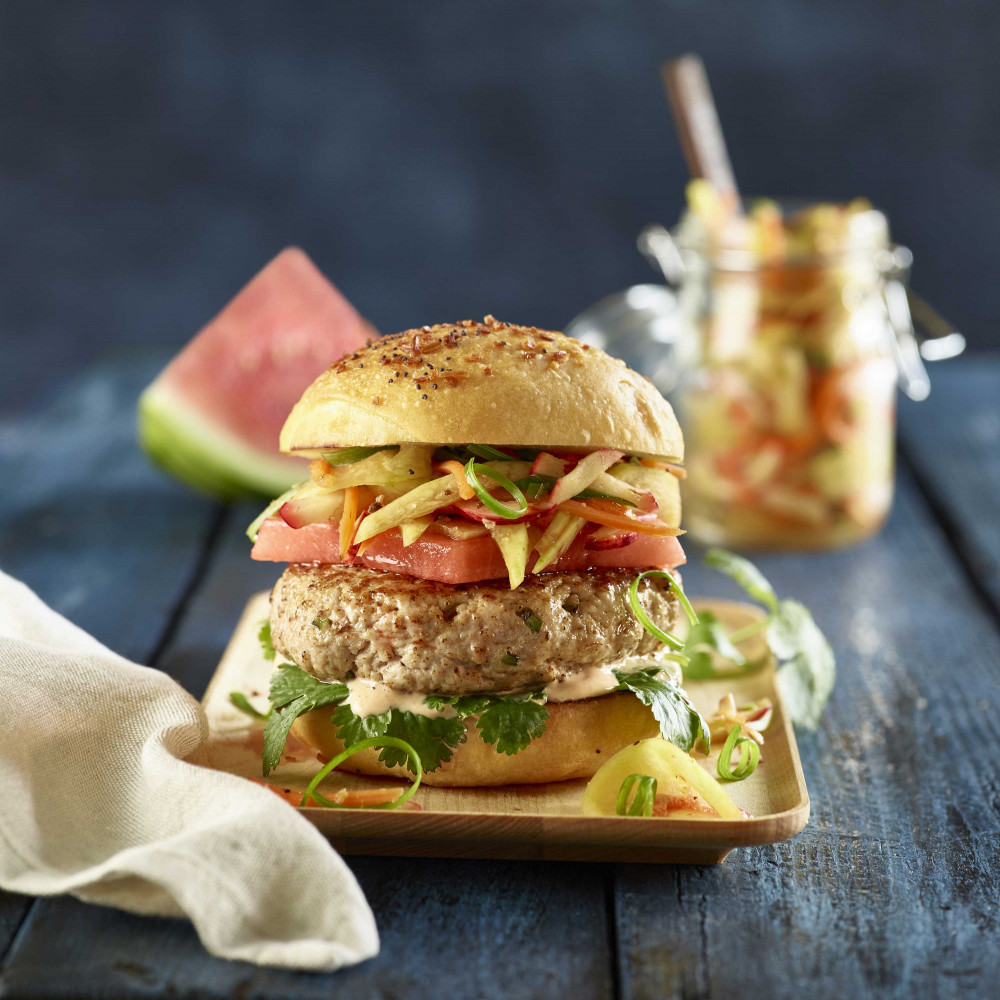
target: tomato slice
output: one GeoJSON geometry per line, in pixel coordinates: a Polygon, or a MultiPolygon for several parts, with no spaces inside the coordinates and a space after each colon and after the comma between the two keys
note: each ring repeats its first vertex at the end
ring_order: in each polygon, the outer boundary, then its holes
{"type": "MultiPolygon", "coordinates": [[[[507,568],[498,548],[490,536],[461,539],[451,539],[442,535],[425,534],[405,549],[399,531],[394,529],[376,536],[353,564],[451,584],[460,584],[508,577],[507,568]]],[[[315,562],[341,564],[338,525],[328,522],[315,523],[294,530],[277,517],[272,516],[262,523],[251,556],[254,560],[299,563],[315,562]]],[[[640,535],[634,542],[623,547],[605,550],[587,550],[585,538],[578,537],[568,551],[548,568],[548,572],[585,570],[592,567],[673,568],[684,563],[686,558],[677,538],[640,535]]]]}

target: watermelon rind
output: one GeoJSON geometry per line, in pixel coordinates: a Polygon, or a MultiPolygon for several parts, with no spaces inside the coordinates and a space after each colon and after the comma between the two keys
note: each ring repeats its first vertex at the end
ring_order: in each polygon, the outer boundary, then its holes
{"type": "Polygon", "coordinates": [[[256,449],[234,434],[205,417],[161,383],[155,382],[141,394],[138,406],[138,435],[141,446],[149,458],[170,474],[209,496],[225,501],[249,497],[270,499],[304,478],[305,462],[290,458],[286,459],[256,449]]]}

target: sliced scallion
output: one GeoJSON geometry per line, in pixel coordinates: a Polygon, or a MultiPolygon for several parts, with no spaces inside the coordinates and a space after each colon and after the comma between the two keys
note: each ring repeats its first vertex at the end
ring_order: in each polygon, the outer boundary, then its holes
{"type": "Polygon", "coordinates": [[[356,463],[382,450],[387,450],[390,446],[380,447],[351,447],[322,453],[323,459],[331,466],[337,466],[356,463]]]}
{"type": "Polygon", "coordinates": [[[503,461],[507,462],[511,461],[511,456],[489,445],[467,445],[466,450],[475,457],[488,461],[503,461]]]}
{"type": "Polygon", "coordinates": [[[542,620],[529,609],[517,612],[531,631],[537,633],[541,630],[543,624],[542,620]]]}
{"type": "MultiPolygon", "coordinates": [[[[537,473],[516,481],[516,485],[535,500],[541,492],[550,492],[557,481],[556,477],[537,473]]],[[[633,502],[620,496],[615,495],[590,488],[586,488],[574,495],[573,499],[605,499],[631,507],[637,506],[633,502]]]]}
{"type": "Polygon", "coordinates": [[[740,736],[741,729],[740,725],[734,725],[731,730],[723,747],[717,762],[717,772],[722,779],[729,781],[738,781],[747,778],[756,768],[760,759],[760,750],[758,745],[752,738],[740,736]],[[739,748],[739,761],[736,767],[732,768],[732,754],[739,748]]]}
{"type": "Polygon", "coordinates": [[[524,515],[528,509],[528,504],[523,492],[515,483],[501,473],[487,465],[477,463],[473,457],[465,466],[465,475],[480,501],[491,511],[507,519],[516,519],[524,515]],[[482,485],[479,478],[480,475],[490,478],[510,494],[518,505],[518,509],[512,509],[492,496],[482,485]]]}
{"type": "Polygon", "coordinates": [[[389,810],[397,808],[414,796],[422,780],[423,770],[419,754],[411,745],[395,737],[383,736],[376,736],[355,743],[327,763],[310,782],[303,796],[300,806],[306,806],[310,799],[322,806],[329,808],[363,808],[389,810]],[[355,754],[363,750],[377,747],[393,747],[406,753],[415,776],[412,785],[403,792],[398,798],[386,803],[380,803],[363,806],[346,806],[328,799],[317,791],[318,786],[326,776],[355,754]]]}
{"type": "Polygon", "coordinates": [[[257,721],[266,721],[267,716],[254,708],[245,695],[242,692],[234,691],[229,693],[229,699],[232,705],[239,710],[257,721]]]}
{"type": "Polygon", "coordinates": [[[657,788],[657,781],[653,776],[638,774],[632,774],[625,778],[618,793],[615,810],[616,815],[622,816],[651,817],[657,788]]]}
{"type": "Polygon", "coordinates": [[[638,595],[638,587],[643,578],[660,577],[668,580],[677,596],[691,624],[698,624],[698,617],[675,577],[668,570],[650,570],[639,574],[631,583],[628,593],[629,604],[633,614],[647,632],[672,649],[679,652],[684,649],[684,642],[675,636],[662,629],[652,621],[641,606],[638,595]]]}

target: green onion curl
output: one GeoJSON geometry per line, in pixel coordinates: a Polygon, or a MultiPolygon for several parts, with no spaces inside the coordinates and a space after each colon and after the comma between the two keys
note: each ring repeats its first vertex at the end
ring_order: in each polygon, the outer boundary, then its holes
{"type": "Polygon", "coordinates": [[[740,736],[741,726],[734,725],[728,736],[718,759],[717,766],[718,773],[721,778],[728,781],[738,781],[746,778],[753,773],[759,763],[760,751],[758,744],[752,738],[740,736]],[[732,754],[739,747],[740,758],[735,770],[731,765],[732,754]]]}
{"type": "Polygon", "coordinates": [[[528,511],[528,504],[523,492],[515,483],[501,473],[485,464],[477,463],[474,458],[468,461],[464,468],[466,478],[480,500],[488,509],[504,518],[513,520],[522,516],[528,511]],[[509,493],[518,505],[517,509],[513,510],[489,494],[479,480],[478,475],[487,476],[509,493]]]}
{"type": "Polygon", "coordinates": [[[395,737],[377,736],[360,741],[352,745],[328,762],[312,779],[303,796],[300,806],[305,807],[311,799],[320,805],[329,808],[360,808],[390,810],[397,808],[414,796],[422,780],[423,770],[420,758],[416,750],[409,744],[395,737]],[[413,783],[396,799],[390,802],[355,807],[342,805],[326,798],[316,790],[324,778],[352,756],[362,750],[376,747],[391,747],[404,751],[414,767],[415,777],[413,783]]]}
{"type": "Polygon", "coordinates": [[[668,570],[648,570],[638,575],[631,583],[628,593],[628,601],[633,614],[647,632],[678,653],[684,649],[684,642],[675,636],[662,629],[652,621],[641,606],[638,596],[638,586],[643,579],[655,577],[665,578],[669,581],[692,625],[698,624],[698,617],[675,577],[668,570]]]}
{"type": "Polygon", "coordinates": [[[622,816],[651,817],[657,788],[657,780],[650,775],[632,774],[625,778],[618,793],[615,810],[616,815],[622,816]],[[635,793],[630,805],[629,799],[634,787],[635,793]]]}

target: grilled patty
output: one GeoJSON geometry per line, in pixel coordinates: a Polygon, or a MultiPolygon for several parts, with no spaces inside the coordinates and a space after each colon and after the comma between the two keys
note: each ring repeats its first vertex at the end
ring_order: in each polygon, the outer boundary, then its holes
{"type": "MultiPolygon", "coordinates": [[[[627,593],[635,570],[594,569],[578,573],[554,573],[530,576],[514,591],[501,581],[454,586],[363,568],[313,564],[290,564],[274,588],[271,598],[271,636],[276,651],[322,680],[342,680],[351,676],[382,682],[397,690],[450,695],[526,689],[560,679],[586,668],[663,651],[663,646],[640,626],[629,609],[627,593]]],[[[659,626],[671,630],[679,619],[679,603],[665,578],[645,579],[639,589],[641,605],[659,626]]]]}

